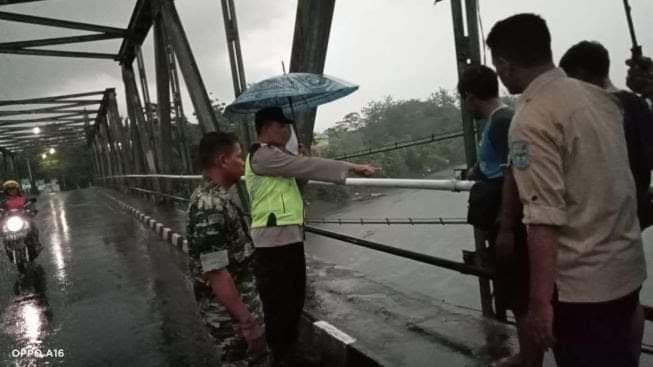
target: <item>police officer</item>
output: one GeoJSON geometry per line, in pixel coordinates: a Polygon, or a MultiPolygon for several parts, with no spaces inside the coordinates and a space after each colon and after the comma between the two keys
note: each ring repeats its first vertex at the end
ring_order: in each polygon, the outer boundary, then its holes
{"type": "Polygon", "coordinates": [[[296,179],[317,180],[343,184],[350,172],[366,176],[372,175],[377,169],[372,166],[291,154],[285,148],[291,134],[290,127],[292,123],[278,106],[259,110],[254,118],[259,143],[253,146],[246,162],[246,184],[250,199],[252,220],[251,231],[255,246],[257,285],[263,303],[266,327],[266,335],[272,354],[273,366],[293,366],[298,364],[291,352],[298,335],[298,325],[303,307],[305,294],[306,271],[303,245],[304,237],[303,229],[304,213],[303,201],[296,179]]]}
{"type": "Polygon", "coordinates": [[[261,304],[256,288],[251,259],[254,249],[242,211],[230,198],[227,190],[238,182],[243,173],[242,150],[236,137],[232,134],[212,132],[204,136],[200,142],[199,155],[204,175],[204,182],[192,193],[187,232],[191,262],[191,272],[194,279],[195,294],[201,316],[222,349],[222,366],[250,366],[264,363],[266,348],[261,304]]]}

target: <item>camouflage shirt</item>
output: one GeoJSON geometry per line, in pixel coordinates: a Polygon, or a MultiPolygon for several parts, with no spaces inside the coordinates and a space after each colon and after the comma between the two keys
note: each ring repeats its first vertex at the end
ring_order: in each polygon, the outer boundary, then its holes
{"type": "Polygon", "coordinates": [[[206,179],[192,194],[188,212],[189,218],[187,229],[187,237],[189,242],[190,268],[194,283],[195,294],[202,317],[213,335],[223,349],[223,359],[234,361],[243,357],[246,347],[238,329],[238,323],[230,317],[225,308],[214,295],[207,281],[201,276],[205,273],[214,270],[226,269],[231,275],[243,301],[254,316],[262,321],[262,306],[256,290],[252,256],[254,249],[242,211],[230,198],[226,189],[206,179]]]}

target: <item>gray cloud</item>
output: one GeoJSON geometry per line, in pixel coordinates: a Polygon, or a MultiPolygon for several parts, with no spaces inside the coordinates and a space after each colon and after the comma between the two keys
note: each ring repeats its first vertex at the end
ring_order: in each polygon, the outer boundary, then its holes
{"type": "MultiPolygon", "coordinates": [[[[425,98],[439,87],[453,89],[456,82],[456,71],[450,9],[448,2],[440,2],[436,7],[431,0],[360,0],[352,1],[338,0],[336,6],[325,72],[361,84],[360,90],[352,96],[321,108],[316,127],[322,131],[348,112],[360,110],[368,101],[390,95],[400,98],[425,98]]],[[[554,53],[557,58],[571,45],[582,39],[598,40],[606,45],[613,58],[612,76],[617,86],[624,86],[625,69],[622,60],[628,57],[630,45],[621,2],[608,0],[546,1],[503,0],[481,3],[481,10],[485,31],[489,31],[494,22],[512,14],[525,11],[539,13],[547,20],[552,31],[554,53]]],[[[30,56],[0,55],[0,99],[23,98],[117,87],[121,109],[124,113],[122,82],[118,65],[112,61],[50,58],[30,56]]],[[[282,1],[236,0],[247,79],[252,82],[281,73],[281,59],[288,64],[293,32],[296,0],[282,1]]],[[[233,99],[232,83],[228,64],[220,0],[181,0],[176,3],[207,88],[215,97],[228,102],[233,99]]],[[[92,0],[51,0],[3,7],[2,10],[95,23],[126,28],[135,0],[108,1],[92,0]]],[[[69,30],[60,31],[44,27],[31,27],[0,20],[0,38],[7,41],[66,35],[76,32],[69,30]]],[[[653,23],[648,21],[653,14],[653,3],[645,0],[631,0],[638,34],[646,52],[653,50],[653,23]]],[[[155,98],[151,34],[144,45],[151,95],[155,98]]],[[[118,50],[119,42],[108,41],[101,43],[75,46],[71,48],[105,52],[118,50]]],[[[185,107],[189,114],[193,108],[185,93],[185,107]]]]}

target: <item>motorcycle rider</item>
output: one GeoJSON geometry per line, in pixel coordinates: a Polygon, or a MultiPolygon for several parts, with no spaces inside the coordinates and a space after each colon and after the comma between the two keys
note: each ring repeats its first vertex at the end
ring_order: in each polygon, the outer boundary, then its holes
{"type": "Polygon", "coordinates": [[[4,182],[2,186],[4,193],[3,202],[1,206],[3,210],[23,210],[30,211],[32,215],[27,215],[24,219],[28,221],[30,225],[30,231],[26,243],[29,249],[32,254],[32,258],[36,258],[42,249],[42,246],[39,240],[38,229],[34,224],[32,218],[36,211],[28,207],[30,203],[22,192],[19,183],[13,180],[9,180],[4,182]]]}

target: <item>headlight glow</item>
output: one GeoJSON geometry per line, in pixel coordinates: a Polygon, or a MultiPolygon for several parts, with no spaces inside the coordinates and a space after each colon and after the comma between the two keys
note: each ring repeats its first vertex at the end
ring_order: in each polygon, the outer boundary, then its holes
{"type": "Polygon", "coordinates": [[[6,227],[10,232],[16,232],[20,231],[24,227],[26,223],[25,222],[22,218],[16,216],[12,217],[11,217],[7,220],[6,227]]]}

